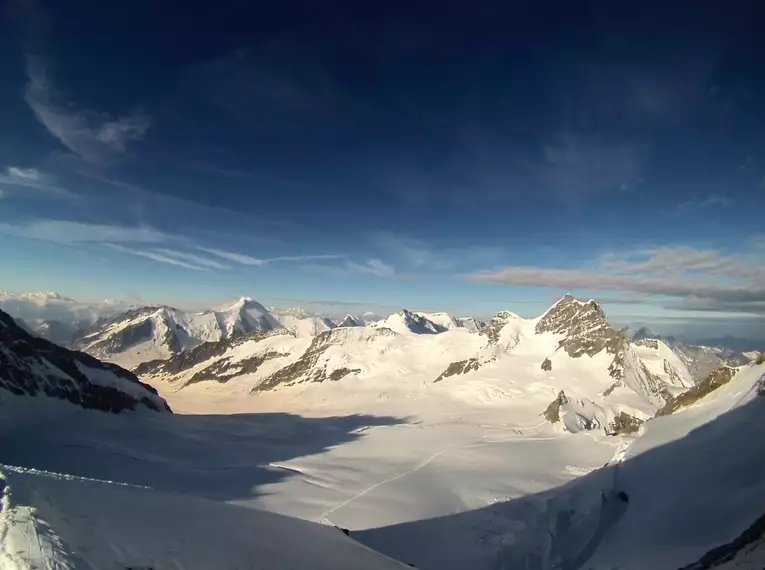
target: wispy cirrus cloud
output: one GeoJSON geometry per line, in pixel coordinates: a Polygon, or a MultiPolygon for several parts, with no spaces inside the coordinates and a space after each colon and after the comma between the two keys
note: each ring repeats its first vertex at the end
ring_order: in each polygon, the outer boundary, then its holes
{"type": "Polygon", "coordinates": [[[212,259],[191,253],[165,248],[156,248],[154,251],[160,255],[176,259],[198,266],[210,269],[229,269],[229,266],[212,259]]]}
{"type": "Polygon", "coordinates": [[[206,271],[211,268],[205,266],[191,263],[183,259],[184,255],[174,251],[172,256],[161,253],[161,250],[150,250],[136,249],[113,243],[104,243],[103,246],[116,251],[136,256],[147,258],[157,262],[199,271],[206,271]]]}
{"type": "Polygon", "coordinates": [[[26,54],[25,63],[28,82],[24,92],[25,100],[41,124],[70,151],[88,163],[100,165],[106,165],[116,161],[127,154],[129,145],[142,139],[153,123],[152,116],[140,111],[117,117],[104,112],[86,109],[77,109],[68,104],[68,97],[57,89],[51,78],[48,64],[43,56],[26,54]]]}
{"type": "Polygon", "coordinates": [[[168,241],[171,236],[150,226],[133,226],[110,224],[96,224],[64,220],[46,219],[41,219],[19,224],[0,223],[0,234],[68,245],[111,242],[126,243],[159,243],[168,241]]]}
{"type": "Polygon", "coordinates": [[[249,255],[214,248],[200,247],[198,249],[205,252],[236,263],[253,266],[263,266],[272,263],[278,262],[297,263],[327,260],[337,260],[344,259],[345,256],[337,254],[302,255],[292,256],[284,256],[269,258],[256,258],[249,255]]]}
{"type": "Polygon", "coordinates": [[[466,276],[469,280],[488,283],[544,287],[569,290],[590,290],[627,292],[648,296],[649,302],[673,309],[739,312],[765,314],[765,259],[752,250],[737,254],[728,254],[712,249],[699,249],[688,246],[662,246],[617,254],[612,253],[601,256],[592,269],[568,269],[527,266],[509,266],[475,272],[466,276]]]}
{"type": "Polygon", "coordinates": [[[0,176],[0,185],[6,185],[11,187],[24,188],[40,191],[61,196],[72,197],[76,195],[66,189],[59,186],[56,180],[53,176],[35,168],[26,168],[15,166],[8,166],[0,176]]]}

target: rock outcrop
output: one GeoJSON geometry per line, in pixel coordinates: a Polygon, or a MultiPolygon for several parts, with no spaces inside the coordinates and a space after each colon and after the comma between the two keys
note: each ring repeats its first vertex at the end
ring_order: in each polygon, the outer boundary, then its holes
{"type": "Polygon", "coordinates": [[[434,382],[439,382],[444,379],[449,377],[469,373],[467,372],[478,370],[480,366],[478,359],[474,358],[473,358],[451,363],[444,372],[439,375],[434,382]]]}
{"type": "Polygon", "coordinates": [[[155,411],[169,411],[167,404],[152,387],[139,381],[135,375],[115,365],[102,362],[84,353],[69,350],[56,345],[44,339],[32,336],[17,325],[11,317],[0,311],[0,388],[17,395],[30,396],[44,396],[61,399],[84,408],[116,413],[143,408],[155,411]]]}

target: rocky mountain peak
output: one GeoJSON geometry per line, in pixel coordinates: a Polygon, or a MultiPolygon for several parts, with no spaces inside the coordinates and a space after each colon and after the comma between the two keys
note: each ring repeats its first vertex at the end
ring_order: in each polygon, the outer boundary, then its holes
{"type": "Polygon", "coordinates": [[[570,295],[566,295],[545,313],[536,324],[535,330],[536,334],[550,333],[564,335],[564,339],[560,341],[559,347],[564,349],[571,357],[578,357],[584,354],[592,356],[605,349],[612,354],[616,354],[625,339],[623,334],[616,330],[609,324],[601,307],[593,299],[583,303],[570,295]]]}
{"type": "Polygon", "coordinates": [[[506,325],[510,322],[523,319],[520,316],[509,311],[501,311],[480,329],[479,333],[488,337],[490,346],[498,344],[500,337],[500,333],[504,327],[506,325]]]}

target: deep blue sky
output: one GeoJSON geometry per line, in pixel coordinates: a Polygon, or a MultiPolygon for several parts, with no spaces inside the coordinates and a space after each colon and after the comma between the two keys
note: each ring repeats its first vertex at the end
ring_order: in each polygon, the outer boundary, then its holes
{"type": "Polygon", "coordinates": [[[610,315],[653,323],[765,334],[761,316],[765,311],[765,37],[765,6],[761,1],[705,2],[208,2],[102,1],[33,2],[11,1],[0,28],[0,255],[3,289],[51,289],[84,299],[107,296],[198,305],[245,293],[269,304],[297,304],[334,311],[405,306],[487,316],[503,308],[534,315],[566,290],[603,299],[610,315]]]}

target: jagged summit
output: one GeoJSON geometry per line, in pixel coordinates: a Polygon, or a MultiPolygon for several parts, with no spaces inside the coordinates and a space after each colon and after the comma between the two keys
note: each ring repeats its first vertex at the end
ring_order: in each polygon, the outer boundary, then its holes
{"type": "Polygon", "coordinates": [[[417,334],[436,334],[444,332],[445,328],[434,323],[425,317],[407,309],[403,309],[382,320],[375,322],[372,326],[385,328],[389,328],[395,332],[402,334],[412,333],[417,334]]]}
{"type": "Polygon", "coordinates": [[[348,314],[336,325],[341,328],[352,327],[356,327],[363,326],[361,322],[355,317],[352,315],[348,314]]]}
{"type": "Polygon", "coordinates": [[[513,323],[520,324],[526,320],[512,312],[504,310],[499,312],[487,323],[480,329],[480,333],[488,337],[490,345],[495,345],[499,343],[501,334],[506,325],[513,323]]]}
{"type": "Polygon", "coordinates": [[[281,328],[281,324],[259,303],[248,297],[243,297],[222,311],[188,312],[163,305],[138,307],[127,311],[110,319],[101,320],[77,341],[76,346],[89,353],[121,364],[131,368],[143,362],[160,358],[169,358],[181,352],[195,347],[204,342],[212,342],[244,335],[254,331],[267,331],[281,328]]]}
{"type": "Polygon", "coordinates": [[[615,354],[625,337],[611,326],[600,306],[593,299],[583,303],[570,295],[566,295],[552,306],[537,322],[535,329],[536,334],[550,333],[566,335],[559,345],[571,356],[576,357],[585,354],[592,356],[605,349],[610,353],[615,354]]]}

